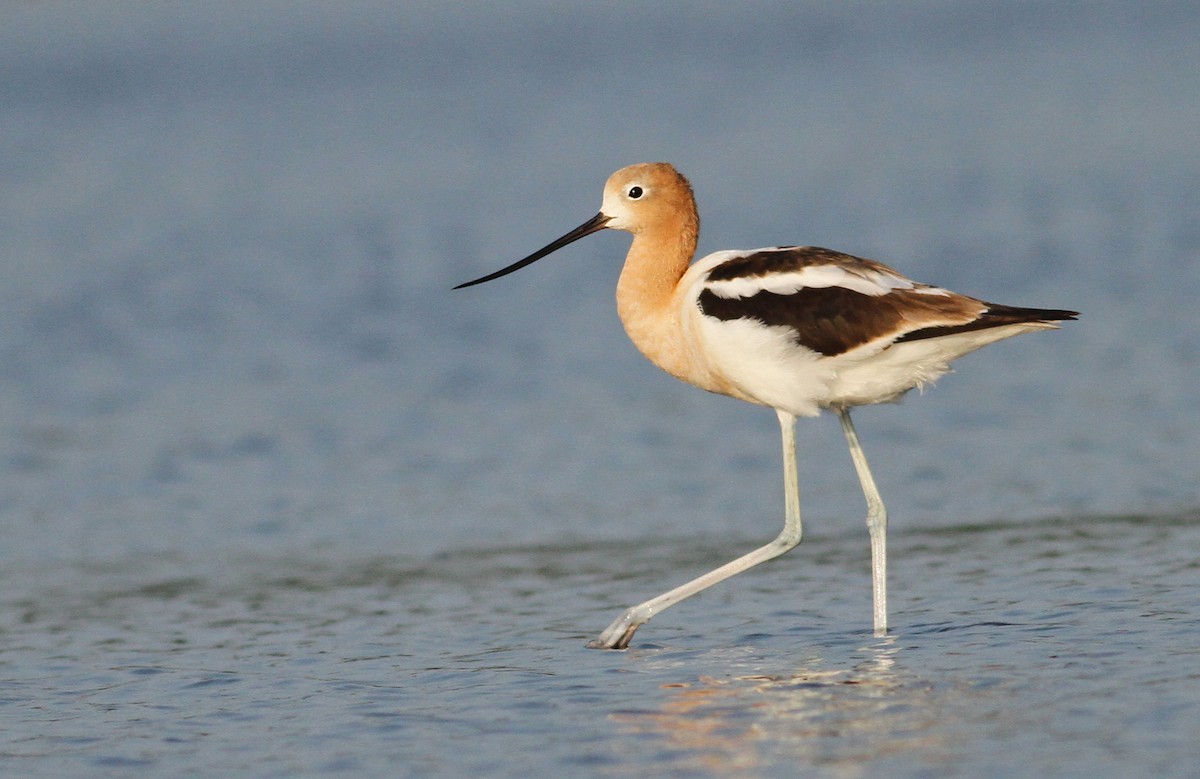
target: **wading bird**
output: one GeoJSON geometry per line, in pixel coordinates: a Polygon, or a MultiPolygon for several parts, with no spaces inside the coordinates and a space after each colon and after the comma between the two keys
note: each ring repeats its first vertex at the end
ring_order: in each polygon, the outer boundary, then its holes
{"type": "Polygon", "coordinates": [[[886,511],[850,418],[851,407],[891,401],[946,374],[953,360],[993,342],[1027,332],[1057,328],[1056,322],[1075,319],[1078,312],[994,304],[911,280],[884,264],[817,247],[790,246],[716,252],[692,263],[698,240],[699,218],[691,185],[670,163],[646,163],[619,169],[607,181],[599,214],[521,261],[455,288],[463,288],[495,279],[524,267],[577,240],[605,228],[631,232],[633,240],[617,285],[617,310],[629,338],[650,361],[676,378],[705,390],[775,409],[782,431],[786,505],[784,529],[773,541],[708,573],[623,612],[589,647],[625,648],[638,627],[663,610],[708,587],[796,547],[802,536],[794,434],[795,420],[829,409],[838,414],[868,507],[867,522],[871,544],[874,633],[886,634],[886,511]]]}

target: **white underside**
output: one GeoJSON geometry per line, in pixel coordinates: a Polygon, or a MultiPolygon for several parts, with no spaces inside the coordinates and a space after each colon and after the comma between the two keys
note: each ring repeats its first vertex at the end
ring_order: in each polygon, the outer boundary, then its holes
{"type": "Polygon", "coordinates": [[[1029,331],[1053,328],[1053,324],[1037,323],[1017,324],[893,344],[886,338],[836,356],[824,356],[796,343],[789,327],[769,327],[753,320],[717,320],[695,311],[691,323],[698,347],[692,358],[702,363],[711,378],[706,388],[801,416],[816,416],[822,408],[855,406],[893,401],[908,391],[931,383],[949,371],[951,361],[991,343],[1029,331]]]}
{"type": "Polygon", "coordinates": [[[1056,325],[1041,323],[1022,323],[893,344],[883,349],[869,346],[834,357],[825,359],[837,366],[835,378],[829,385],[827,396],[817,402],[824,407],[852,406],[892,401],[911,389],[918,388],[934,381],[950,371],[950,362],[991,343],[1034,330],[1051,329],[1056,325]]]}

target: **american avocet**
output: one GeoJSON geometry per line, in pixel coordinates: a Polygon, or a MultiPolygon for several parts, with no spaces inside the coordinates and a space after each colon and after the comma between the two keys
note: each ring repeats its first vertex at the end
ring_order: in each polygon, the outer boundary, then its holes
{"type": "Polygon", "coordinates": [[[606,183],[599,214],[516,264],[456,287],[472,286],[507,275],[585,236],[607,228],[629,231],[634,237],[617,285],[617,311],[629,337],[650,361],[672,375],[697,387],[775,409],[782,431],[786,505],[784,529],[774,541],[693,580],[625,611],[588,647],[625,648],[637,628],[659,612],[712,585],[796,547],[802,536],[794,434],[795,419],[830,409],[838,414],[868,506],[867,524],[871,541],[874,633],[886,634],[886,511],[850,418],[850,407],[891,401],[946,374],[951,361],[990,343],[1030,331],[1057,328],[1056,322],[1075,319],[1078,312],[997,305],[910,280],[884,264],[821,248],[792,246],[715,252],[690,265],[697,245],[699,218],[690,183],[668,163],[631,165],[614,173],[606,183]]]}

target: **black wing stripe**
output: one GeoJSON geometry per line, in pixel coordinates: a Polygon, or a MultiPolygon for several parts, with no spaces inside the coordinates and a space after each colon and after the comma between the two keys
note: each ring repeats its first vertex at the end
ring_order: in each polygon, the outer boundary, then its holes
{"type": "Polygon", "coordinates": [[[703,314],[724,321],[747,319],[772,327],[786,327],[794,331],[794,342],[826,356],[838,355],[895,331],[904,318],[894,303],[886,299],[891,296],[873,297],[840,287],[804,288],[794,293],[783,295],[764,291],[747,298],[723,298],[706,289],[700,293],[698,304],[703,314]]]}
{"type": "Polygon", "coordinates": [[[1073,320],[1077,318],[1078,312],[1068,310],[1024,308],[990,304],[988,309],[979,317],[973,321],[964,324],[935,326],[922,328],[908,332],[896,339],[896,343],[940,337],[960,333],[988,329],[1013,324],[1040,322],[1051,322],[1073,320]]]}

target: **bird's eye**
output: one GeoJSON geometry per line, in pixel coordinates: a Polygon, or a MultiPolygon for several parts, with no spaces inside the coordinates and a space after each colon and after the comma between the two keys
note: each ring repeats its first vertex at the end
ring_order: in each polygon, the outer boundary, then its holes
{"type": "Polygon", "coordinates": [[[628,193],[628,197],[633,200],[639,199],[643,196],[644,192],[642,187],[638,186],[634,186],[629,189],[628,193]]]}

